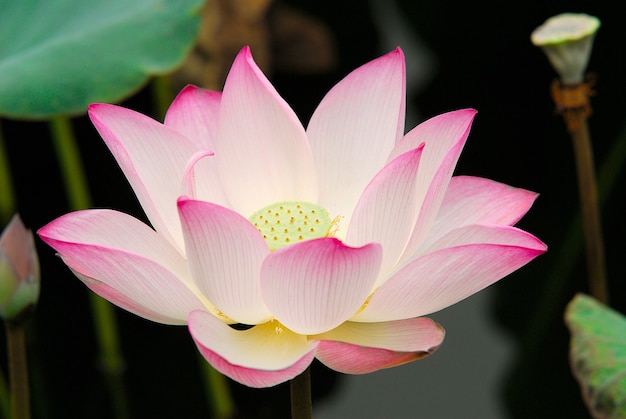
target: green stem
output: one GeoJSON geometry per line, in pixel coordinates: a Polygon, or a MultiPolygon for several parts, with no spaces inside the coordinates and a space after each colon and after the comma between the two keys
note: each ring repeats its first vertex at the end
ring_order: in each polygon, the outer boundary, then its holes
{"type": "Polygon", "coordinates": [[[155,112],[155,118],[159,121],[163,121],[166,113],[173,99],[171,83],[170,79],[168,75],[161,75],[159,76],[155,76],[152,80],[151,87],[152,87],[151,91],[153,96],[153,101],[155,105],[154,114],[155,112]]]}
{"type": "Polygon", "coordinates": [[[91,206],[91,200],[83,167],[81,162],[80,153],[74,137],[71,121],[65,117],[55,117],[50,122],[50,127],[53,141],[56,151],[65,184],[67,196],[72,210],[86,209],[91,206]]]}
{"type": "MultiPolygon", "coordinates": [[[[119,334],[113,306],[94,293],[89,293],[90,301],[99,349],[99,364],[105,377],[117,418],[123,418],[128,417],[128,403],[122,375],[124,364],[119,342],[119,334]]],[[[86,209],[91,206],[91,200],[83,167],[81,162],[79,150],[74,137],[71,121],[65,117],[55,117],[50,122],[51,133],[65,184],[67,196],[72,210],[86,209]]]]}
{"type": "Polygon", "coordinates": [[[9,162],[4,144],[4,140],[2,130],[0,125],[0,225],[4,225],[12,216],[15,211],[14,191],[12,185],[12,180],[9,162]]]}
{"type": "Polygon", "coordinates": [[[204,381],[209,393],[209,406],[211,413],[211,417],[217,419],[223,419],[232,418],[234,415],[234,403],[233,403],[228,382],[224,376],[218,371],[213,368],[200,354],[198,357],[203,373],[204,381]]]}
{"type": "Polygon", "coordinates": [[[291,399],[291,414],[293,419],[312,419],[312,413],[311,382],[310,369],[310,365],[304,372],[290,381],[291,399]]]}
{"type": "Polygon", "coordinates": [[[4,374],[0,374],[0,417],[5,418],[11,418],[11,402],[9,394],[9,390],[7,387],[7,383],[4,374]]]}
{"type": "Polygon", "coordinates": [[[7,342],[8,364],[10,379],[11,393],[12,419],[30,419],[30,408],[28,376],[27,358],[25,340],[25,326],[24,322],[5,322],[7,335],[7,342]]]}
{"type": "MultiPolygon", "coordinates": [[[[571,221],[566,235],[557,248],[551,270],[545,277],[549,279],[536,304],[526,331],[523,337],[518,370],[523,371],[531,369],[538,352],[542,349],[542,343],[549,339],[547,335],[551,323],[545,319],[555,319],[562,314],[563,307],[555,303],[563,298],[564,290],[578,260],[578,255],[582,252],[584,239],[581,227],[582,221],[581,213],[579,211],[571,221]]],[[[599,206],[603,207],[614,188],[619,175],[626,163],[626,124],[621,133],[607,154],[607,158],[602,164],[598,173],[598,186],[599,206]]],[[[517,392],[516,388],[523,385],[523,382],[516,378],[511,382],[512,394],[517,392]]]]}
{"type": "Polygon", "coordinates": [[[606,281],[604,247],[597,193],[597,188],[593,158],[593,154],[587,122],[583,120],[578,128],[571,133],[576,163],[584,233],[590,294],[599,301],[608,305],[608,293],[606,281]]]}

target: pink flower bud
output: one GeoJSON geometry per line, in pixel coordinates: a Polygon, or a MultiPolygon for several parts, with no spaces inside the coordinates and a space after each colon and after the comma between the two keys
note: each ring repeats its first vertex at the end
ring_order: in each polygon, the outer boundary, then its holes
{"type": "Polygon", "coordinates": [[[7,226],[0,237],[0,316],[6,320],[15,320],[36,304],[39,294],[40,271],[37,253],[35,248],[33,235],[31,231],[25,228],[18,214],[16,214],[7,226]]]}

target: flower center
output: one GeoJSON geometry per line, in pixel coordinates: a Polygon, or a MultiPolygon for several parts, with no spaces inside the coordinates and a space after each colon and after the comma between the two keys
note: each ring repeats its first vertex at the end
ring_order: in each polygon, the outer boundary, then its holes
{"type": "Polygon", "coordinates": [[[330,231],[339,219],[331,220],[327,211],[320,206],[307,202],[284,201],[269,205],[257,211],[249,217],[249,221],[256,227],[266,241],[271,251],[302,241],[329,236],[334,232],[330,231]]]}

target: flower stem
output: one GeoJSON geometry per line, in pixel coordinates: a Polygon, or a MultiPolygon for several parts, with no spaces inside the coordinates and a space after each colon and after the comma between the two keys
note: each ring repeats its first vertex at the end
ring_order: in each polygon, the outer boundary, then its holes
{"type": "MultiPolygon", "coordinates": [[[[579,210],[570,221],[567,231],[556,250],[550,269],[545,276],[547,282],[533,309],[531,317],[523,334],[517,370],[522,371],[530,370],[543,349],[545,341],[550,339],[548,333],[552,323],[546,319],[561,318],[563,306],[554,301],[571,300],[571,295],[566,292],[568,280],[571,276],[578,259],[578,255],[583,252],[584,236],[582,229],[582,217],[579,210]]],[[[603,208],[615,187],[621,173],[626,165],[626,124],[623,124],[621,133],[606,154],[607,158],[600,166],[597,178],[599,207],[603,208]]],[[[519,394],[527,378],[515,374],[511,380],[509,394],[519,394]]]]}
{"type": "Polygon", "coordinates": [[[576,163],[584,233],[590,292],[593,297],[604,304],[608,304],[608,292],[606,282],[604,247],[597,193],[597,188],[592,150],[587,122],[583,119],[576,130],[570,132],[573,144],[576,163]]]}
{"type": "Polygon", "coordinates": [[[30,419],[30,406],[28,377],[27,358],[25,340],[25,323],[21,321],[14,322],[9,321],[5,322],[7,338],[7,345],[8,363],[10,379],[11,399],[13,419],[30,419]]]}
{"type": "Polygon", "coordinates": [[[312,419],[312,413],[311,382],[310,369],[310,365],[304,372],[290,381],[291,397],[291,413],[293,419],[312,419]]]}
{"type": "MultiPolygon", "coordinates": [[[[120,348],[118,335],[119,335],[113,306],[105,300],[93,293],[89,293],[91,308],[96,331],[96,337],[100,352],[99,357],[99,363],[106,381],[115,413],[115,417],[120,418],[128,417],[128,404],[122,374],[124,363],[120,348]]],[[[81,162],[79,150],[74,137],[71,121],[66,117],[55,117],[50,122],[51,134],[66,187],[66,191],[70,205],[73,210],[85,209],[91,206],[91,200],[84,171],[81,162]]]]}
{"type": "Polygon", "coordinates": [[[15,205],[9,161],[4,144],[4,140],[1,128],[0,126],[0,225],[4,225],[5,222],[8,221],[15,211],[14,209],[15,205]]]}
{"type": "Polygon", "coordinates": [[[228,383],[225,377],[211,366],[203,357],[198,354],[199,361],[202,367],[204,381],[209,393],[210,403],[209,407],[211,411],[211,417],[218,419],[226,419],[234,417],[234,404],[232,400],[228,383]]]}
{"type": "Polygon", "coordinates": [[[5,418],[11,418],[11,402],[8,389],[6,380],[4,374],[0,374],[0,417],[5,418]]]}
{"type": "Polygon", "coordinates": [[[155,119],[161,122],[163,122],[167,111],[173,99],[170,77],[167,75],[156,75],[151,82],[151,92],[153,96],[155,119]]]}
{"type": "Polygon", "coordinates": [[[80,157],[80,153],[74,137],[71,121],[65,117],[56,117],[50,120],[50,130],[64,180],[69,203],[72,210],[76,210],[88,208],[91,204],[91,200],[86,179],[80,157]]]}

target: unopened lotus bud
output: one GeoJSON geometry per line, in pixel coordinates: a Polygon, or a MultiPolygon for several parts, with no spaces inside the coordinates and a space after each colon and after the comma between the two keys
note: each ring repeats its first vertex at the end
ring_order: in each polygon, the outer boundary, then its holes
{"type": "Polygon", "coordinates": [[[4,320],[14,321],[20,318],[36,305],[38,299],[40,286],[40,274],[38,258],[32,232],[24,227],[19,215],[15,215],[0,236],[0,315],[4,320]]]}

